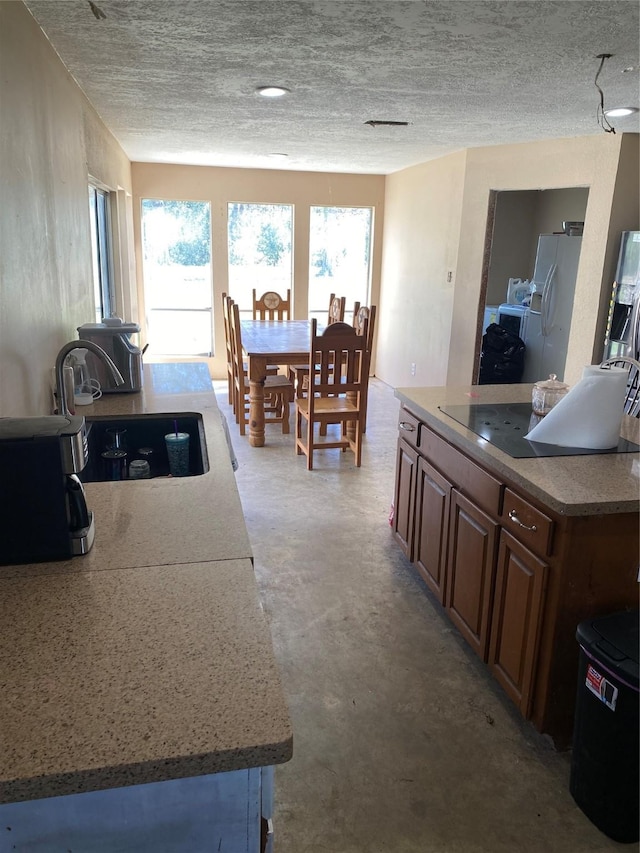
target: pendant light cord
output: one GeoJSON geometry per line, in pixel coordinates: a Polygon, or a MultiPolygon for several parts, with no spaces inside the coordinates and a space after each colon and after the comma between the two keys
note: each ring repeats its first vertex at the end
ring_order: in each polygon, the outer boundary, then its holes
{"type": "Polygon", "coordinates": [[[600,98],[597,110],[597,119],[598,123],[605,132],[615,134],[615,129],[609,122],[604,111],[604,93],[598,83],[598,79],[606,59],[611,58],[612,54],[599,54],[597,58],[600,58],[600,64],[595,76],[594,83],[599,93],[600,98]]]}

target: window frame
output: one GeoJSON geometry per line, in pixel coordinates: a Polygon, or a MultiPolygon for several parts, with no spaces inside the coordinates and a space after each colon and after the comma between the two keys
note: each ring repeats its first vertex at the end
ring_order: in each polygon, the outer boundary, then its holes
{"type": "Polygon", "coordinates": [[[113,242],[111,212],[111,192],[95,182],[90,181],[88,186],[92,257],[92,264],[94,284],[94,309],[97,323],[101,321],[116,314],[116,305],[113,256],[113,242]]]}

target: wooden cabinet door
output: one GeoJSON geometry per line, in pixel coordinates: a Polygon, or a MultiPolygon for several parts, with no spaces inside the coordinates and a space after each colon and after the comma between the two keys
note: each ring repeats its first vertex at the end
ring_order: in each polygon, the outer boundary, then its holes
{"type": "Polygon", "coordinates": [[[415,490],[418,454],[408,443],[400,439],[398,443],[396,471],[396,480],[394,500],[394,511],[393,532],[404,554],[411,560],[413,559],[413,540],[415,501],[415,490]]]}
{"type": "Polygon", "coordinates": [[[414,561],[422,577],[441,603],[444,603],[445,593],[446,558],[450,505],[451,484],[423,458],[419,458],[417,471],[414,546],[414,561]]]}
{"type": "Polygon", "coordinates": [[[548,566],[503,529],[500,536],[488,663],[494,676],[525,717],[529,716],[533,691],[536,661],[548,566]]]}
{"type": "Polygon", "coordinates": [[[470,645],[483,660],[487,660],[490,611],[492,600],[498,524],[453,488],[451,495],[451,501],[446,592],[446,606],[449,617],[470,645]]]}

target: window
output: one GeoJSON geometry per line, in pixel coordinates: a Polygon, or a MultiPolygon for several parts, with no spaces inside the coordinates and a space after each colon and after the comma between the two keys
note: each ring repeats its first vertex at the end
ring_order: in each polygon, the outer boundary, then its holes
{"type": "Polygon", "coordinates": [[[292,249],[293,209],[292,205],[244,203],[229,203],[228,208],[228,248],[229,294],[238,304],[241,311],[252,312],[252,289],[256,289],[258,297],[268,290],[275,290],[284,297],[292,282],[292,249]]]}
{"type": "Polygon", "coordinates": [[[310,212],[309,318],[315,317],[326,323],[330,294],[346,297],[345,321],[352,322],[354,301],[368,305],[370,286],[372,208],[313,206],[310,212]]]}
{"type": "Polygon", "coordinates": [[[211,268],[211,215],[209,202],[142,199],[142,240],[144,291],[149,351],[154,354],[211,356],[213,352],[212,279],[211,268]]]}
{"type": "Polygon", "coordinates": [[[111,242],[109,193],[90,184],[89,189],[89,201],[93,270],[95,309],[95,320],[98,324],[105,318],[115,314],[115,303],[111,256],[111,242]]]}

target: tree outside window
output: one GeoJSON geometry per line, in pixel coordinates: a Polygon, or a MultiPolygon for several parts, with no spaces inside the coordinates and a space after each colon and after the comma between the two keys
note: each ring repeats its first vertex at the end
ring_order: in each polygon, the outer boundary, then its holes
{"type": "Polygon", "coordinates": [[[314,206],[310,212],[309,316],[326,323],[330,293],[346,297],[345,319],[351,322],[354,302],[368,305],[370,285],[372,208],[314,206]]]}
{"type": "Polygon", "coordinates": [[[252,310],[252,292],[254,287],[259,295],[268,290],[274,290],[284,296],[292,284],[292,251],[293,207],[289,205],[246,203],[229,203],[228,208],[229,293],[239,305],[241,312],[247,313],[252,310]]]}

